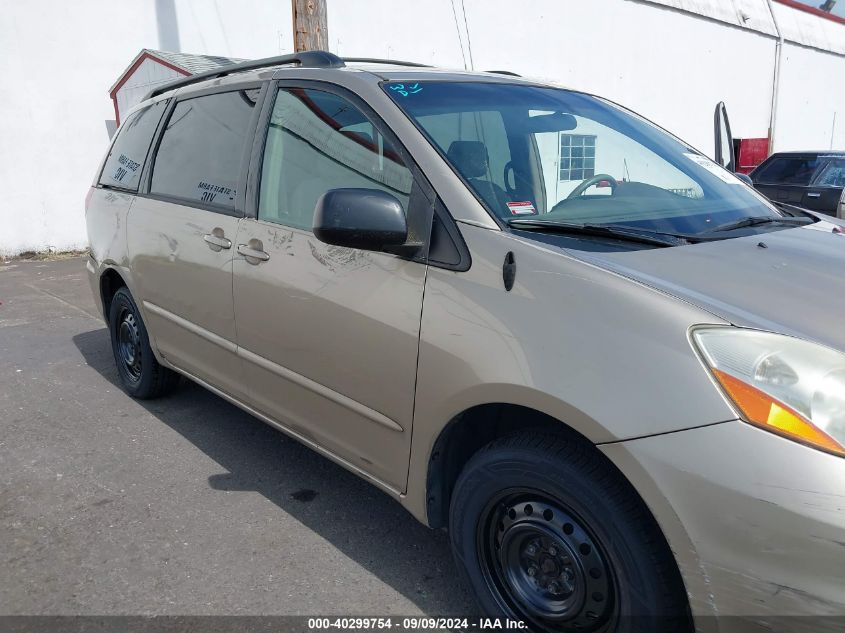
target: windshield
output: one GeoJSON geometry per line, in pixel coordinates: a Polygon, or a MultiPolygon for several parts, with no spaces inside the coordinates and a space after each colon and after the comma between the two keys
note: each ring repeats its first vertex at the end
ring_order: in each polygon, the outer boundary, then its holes
{"type": "Polygon", "coordinates": [[[730,173],[645,120],[599,98],[560,89],[511,84],[447,82],[387,82],[384,89],[426,135],[487,208],[506,223],[515,220],[632,227],[648,231],[690,235],[702,234],[753,217],[755,224],[763,224],[767,218],[782,219],[777,211],[730,173]]]}

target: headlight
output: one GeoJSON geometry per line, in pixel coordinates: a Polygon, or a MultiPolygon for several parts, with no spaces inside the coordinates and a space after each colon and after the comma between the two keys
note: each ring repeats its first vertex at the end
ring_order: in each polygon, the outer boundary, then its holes
{"type": "Polygon", "coordinates": [[[731,327],[703,327],[693,331],[693,339],[717,381],[747,422],[789,438],[835,454],[845,456],[845,354],[826,347],[783,335],[731,327]]]}

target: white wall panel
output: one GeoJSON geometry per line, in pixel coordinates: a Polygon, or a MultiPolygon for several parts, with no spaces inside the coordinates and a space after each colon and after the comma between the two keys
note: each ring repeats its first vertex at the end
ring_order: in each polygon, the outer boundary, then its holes
{"type": "Polygon", "coordinates": [[[834,21],[820,18],[813,14],[774,2],[773,7],[775,17],[782,34],[786,40],[799,44],[845,55],[845,25],[834,21]]]}
{"type": "MultiPolygon", "coordinates": [[[[515,7],[513,0],[464,0],[475,69],[506,69],[604,96],[636,110],[712,156],[713,146],[713,111],[718,100],[726,101],[735,135],[742,137],[767,137],[768,131],[775,39],[750,30],[734,28],[652,4],[614,0],[588,0],[580,1],[538,0],[515,7]],[[743,67],[754,68],[754,72],[741,72],[743,67]]],[[[346,1],[330,3],[330,35],[342,43],[341,51],[346,55],[387,54],[388,47],[395,58],[418,60],[455,67],[463,67],[451,0],[433,0],[422,4],[413,0],[346,1]]],[[[458,24],[462,26],[461,2],[457,0],[458,24]]]]}
{"type": "Polygon", "coordinates": [[[671,7],[694,14],[704,16],[742,28],[756,30],[766,34],[773,35],[777,32],[766,0],[644,0],[646,1],[671,7]]]}
{"type": "Polygon", "coordinates": [[[845,57],[828,53],[823,53],[804,47],[787,43],[784,47],[774,140],[774,151],[831,149],[845,150],[845,57]]]}

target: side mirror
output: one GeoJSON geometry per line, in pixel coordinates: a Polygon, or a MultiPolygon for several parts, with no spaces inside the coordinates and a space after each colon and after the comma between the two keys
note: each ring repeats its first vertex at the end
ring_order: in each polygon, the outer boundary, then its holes
{"type": "Polygon", "coordinates": [[[729,120],[724,102],[720,102],[716,107],[714,114],[715,154],[715,162],[722,166],[732,173],[736,171],[736,167],[732,135],[729,120]]]}
{"type": "Polygon", "coordinates": [[[753,181],[748,174],[741,173],[737,172],[733,174],[739,179],[749,186],[753,187],[754,185],[753,181]]]}
{"type": "Polygon", "coordinates": [[[330,189],[317,200],[313,220],[313,233],[323,243],[353,248],[378,251],[390,246],[403,245],[407,239],[407,227],[405,215],[401,203],[393,196],[380,190],[357,188],[330,189]]]}

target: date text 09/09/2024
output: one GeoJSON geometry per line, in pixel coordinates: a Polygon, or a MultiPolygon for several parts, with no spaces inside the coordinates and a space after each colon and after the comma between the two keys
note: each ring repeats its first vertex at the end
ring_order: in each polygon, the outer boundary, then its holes
{"type": "Polygon", "coordinates": [[[409,631],[420,630],[443,630],[460,631],[483,630],[517,630],[526,629],[527,625],[523,622],[518,620],[505,618],[454,618],[420,617],[337,617],[333,618],[325,617],[308,618],[308,630],[346,629],[396,629],[409,631]]]}

